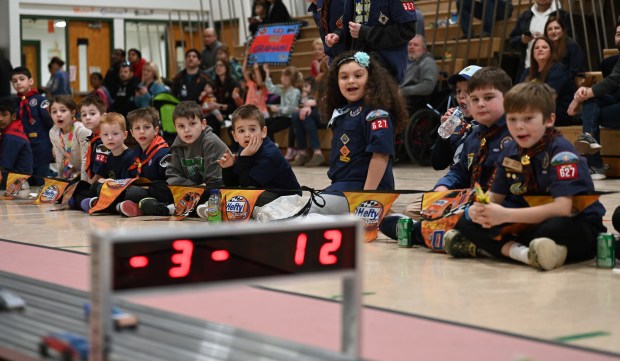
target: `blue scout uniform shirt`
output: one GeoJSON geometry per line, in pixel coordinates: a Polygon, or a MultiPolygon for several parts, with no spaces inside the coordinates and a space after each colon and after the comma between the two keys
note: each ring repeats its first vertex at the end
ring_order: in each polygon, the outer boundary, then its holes
{"type": "Polygon", "coordinates": [[[408,60],[407,49],[407,44],[415,34],[415,26],[416,18],[413,0],[344,0],[343,25],[344,38],[340,35],[340,42],[346,41],[345,47],[352,50],[360,50],[374,53],[391,73],[395,75],[397,82],[401,83],[404,77],[408,60]],[[362,24],[359,36],[356,40],[350,36],[348,25],[350,21],[362,24]]]}
{"type": "Polygon", "coordinates": [[[98,173],[107,160],[107,156],[111,154],[109,150],[103,145],[102,140],[99,138],[92,143],[92,150],[90,156],[90,162],[89,164],[93,175],[98,173]]]}
{"type": "Polygon", "coordinates": [[[33,174],[33,155],[28,141],[18,136],[10,134],[2,134],[0,137],[0,168],[5,169],[2,173],[2,180],[0,183],[0,189],[4,189],[6,186],[6,180],[9,172],[24,174],[33,174]]]}
{"type": "Polygon", "coordinates": [[[332,184],[326,189],[330,191],[346,191],[363,190],[367,176],[370,161],[374,153],[386,154],[390,156],[387,167],[378,187],[383,190],[393,190],[395,186],[392,167],[394,152],[394,129],[393,122],[388,112],[363,106],[361,100],[342,108],[335,110],[329,125],[333,132],[329,164],[328,177],[332,180],[332,184]]]}
{"type": "MultiPolygon", "coordinates": [[[[170,148],[166,147],[158,150],[152,158],[147,163],[141,164],[141,171],[139,177],[148,179],[152,181],[158,180],[162,181],[166,181],[166,167],[170,160],[170,148]]],[[[139,145],[133,152],[131,157],[135,161],[137,157],[141,160],[145,160],[148,156],[139,145]]],[[[138,170],[134,169],[130,171],[130,178],[138,177],[138,170]]]]}
{"type": "Polygon", "coordinates": [[[110,152],[105,163],[101,165],[101,168],[95,173],[104,178],[117,179],[123,179],[132,178],[129,172],[129,167],[132,165],[135,158],[132,157],[133,151],[132,149],[128,148],[121,155],[117,156],[113,156],[110,152]]]}
{"type": "Polygon", "coordinates": [[[457,163],[464,146],[464,141],[469,134],[470,134],[477,123],[473,121],[468,121],[467,124],[462,124],[456,127],[456,128],[449,138],[445,139],[438,136],[436,141],[431,150],[431,164],[435,170],[442,170],[449,166],[457,163]]]}
{"type": "MultiPolygon", "coordinates": [[[[545,150],[530,158],[530,166],[533,171],[536,182],[540,186],[540,191],[553,197],[572,196],[594,192],[594,187],[586,160],[578,154],[573,145],[562,136],[558,136],[549,144],[545,150]]],[[[518,148],[516,142],[512,142],[505,147],[496,163],[497,168],[495,178],[491,188],[492,192],[499,194],[511,196],[519,201],[521,207],[528,207],[522,196],[533,192],[523,186],[524,180],[524,174],[517,169],[521,163],[518,148]],[[511,158],[514,162],[506,161],[505,158],[511,158]]],[[[605,207],[598,200],[574,217],[588,220],[594,224],[602,226],[602,218],[605,213],[605,207]]]]}
{"type": "MultiPolygon", "coordinates": [[[[262,189],[269,189],[298,190],[301,188],[295,175],[288,161],[286,161],[279,149],[268,137],[265,137],[257,152],[251,156],[237,156],[233,169],[240,179],[240,185],[243,187],[254,187],[262,189]]],[[[301,194],[297,191],[291,192],[275,192],[280,195],[301,194]]]]}
{"type": "MultiPolygon", "coordinates": [[[[335,31],[342,32],[343,28],[343,21],[342,16],[343,14],[344,0],[333,0],[329,1],[329,7],[327,15],[327,28],[322,24],[321,19],[322,13],[327,9],[324,9],[325,0],[317,0],[316,4],[311,3],[307,12],[311,12],[314,20],[319,30],[320,38],[324,41],[326,35],[335,31]]],[[[343,39],[331,47],[324,46],[324,52],[332,59],[341,53],[345,50],[343,39]]]]}
{"type": "MultiPolygon", "coordinates": [[[[449,172],[436,183],[435,187],[444,186],[450,189],[458,189],[469,188],[474,186],[471,181],[472,173],[474,165],[480,163],[477,157],[481,144],[481,138],[491,129],[481,124],[477,124],[463,142],[463,148],[456,163],[451,167],[449,172]]],[[[511,137],[506,126],[505,116],[503,116],[494,124],[501,128],[490,139],[486,139],[488,147],[488,155],[481,165],[482,169],[481,175],[477,181],[484,188],[486,188],[495,168],[495,164],[501,151],[512,141],[511,137]]]]}
{"type": "MultiPolygon", "coordinates": [[[[40,94],[35,94],[27,98],[32,118],[32,125],[28,119],[21,119],[26,136],[29,138],[32,151],[34,164],[35,166],[52,162],[53,157],[52,150],[52,144],[49,137],[49,131],[54,125],[48,110],[49,106],[49,100],[40,94]]],[[[19,118],[19,111],[17,115],[19,118]]]]}

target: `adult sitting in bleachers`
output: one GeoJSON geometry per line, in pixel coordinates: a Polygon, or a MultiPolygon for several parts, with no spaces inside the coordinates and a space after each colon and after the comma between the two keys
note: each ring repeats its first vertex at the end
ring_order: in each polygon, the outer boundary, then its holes
{"type": "Polygon", "coordinates": [[[163,82],[157,65],[153,62],[149,62],[143,65],[141,84],[140,82],[136,95],[136,103],[139,108],[150,107],[152,98],[156,95],[165,92],[169,92],[169,90],[163,82]]]}
{"type": "Polygon", "coordinates": [[[543,36],[534,40],[530,60],[531,67],[525,71],[525,76],[523,81],[538,82],[545,83],[554,89],[556,93],[556,116],[555,125],[559,126],[572,125],[572,119],[567,112],[568,107],[572,100],[574,92],[574,83],[569,71],[557,58],[553,43],[549,38],[543,36]]]}
{"type": "MultiPolygon", "coordinates": [[[[215,73],[216,77],[214,81],[214,94],[216,99],[216,103],[220,104],[218,111],[219,110],[225,120],[230,114],[232,114],[237,107],[233,95],[235,88],[239,88],[239,82],[238,82],[232,78],[230,70],[229,63],[225,60],[217,59],[215,65],[215,73]]],[[[219,130],[222,126],[214,115],[209,115],[207,118],[207,124],[213,128],[216,134],[219,134],[219,130]]]]}
{"type": "Polygon", "coordinates": [[[181,101],[190,100],[198,102],[200,93],[201,93],[208,79],[200,70],[201,54],[195,49],[188,49],[185,54],[185,69],[176,74],[173,80],[171,91],[171,93],[181,101]]]}
{"type": "Polygon", "coordinates": [[[570,21],[570,14],[566,11],[556,7],[556,1],[552,0],[536,0],[531,8],[524,12],[519,16],[515,25],[509,36],[509,42],[511,47],[520,51],[520,63],[516,79],[522,79],[524,69],[530,68],[530,56],[532,40],[544,35],[545,25],[549,16],[554,15],[559,17],[565,25],[565,32],[569,37],[573,34],[570,21]]]}
{"type": "MultiPolygon", "coordinates": [[[[242,80],[243,76],[241,64],[233,57],[231,57],[229,47],[224,44],[216,50],[216,60],[223,60],[228,62],[231,76],[234,80],[238,82],[242,80]]],[[[216,77],[215,72],[215,66],[214,66],[204,71],[209,78],[214,81],[216,77]]]]}
{"type": "Polygon", "coordinates": [[[433,57],[427,50],[427,45],[425,39],[422,35],[416,35],[408,42],[408,52],[409,62],[407,66],[404,79],[400,87],[400,92],[406,99],[409,110],[411,114],[424,106],[429,102],[429,98],[437,86],[439,71],[437,64],[433,57]]]}
{"type": "Polygon", "coordinates": [[[267,0],[267,4],[268,6],[267,10],[267,14],[265,18],[262,23],[265,24],[279,23],[284,22],[288,22],[293,21],[284,3],[280,0],[267,0]]]}
{"type": "MultiPolygon", "coordinates": [[[[591,87],[581,87],[575,92],[573,100],[568,110],[568,114],[575,114],[580,103],[584,103],[581,118],[583,126],[583,132],[579,137],[575,144],[576,148],[582,153],[594,153],[591,155],[586,155],[593,179],[603,179],[606,177],[604,173],[604,164],[599,152],[602,147],[599,143],[600,139],[600,131],[599,126],[603,126],[607,128],[620,129],[620,121],[618,121],[618,115],[620,112],[620,59],[616,63],[611,73],[602,80],[598,82],[591,87]]],[[[617,23],[615,31],[615,44],[620,51],[620,23],[617,23]]]]}
{"type": "Polygon", "coordinates": [[[580,45],[565,32],[565,25],[560,17],[552,15],[548,19],[545,25],[545,36],[552,40],[554,44],[557,57],[561,63],[565,65],[571,73],[573,80],[577,75],[585,72],[584,53],[580,45]]]}
{"type": "Polygon", "coordinates": [[[143,58],[141,52],[137,49],[133,48],[128,50],[127,55],[128,61],[130,61],[134,72],[134,76],[138,81],[142,81],[142,73],[144,65],[147,63],[147,60],[143,58]]]}

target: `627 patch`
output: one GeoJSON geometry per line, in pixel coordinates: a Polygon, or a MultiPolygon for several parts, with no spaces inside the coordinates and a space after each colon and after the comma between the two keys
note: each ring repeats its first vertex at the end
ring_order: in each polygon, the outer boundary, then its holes
{"type": "Polygon", "coordinates": [[[578,174],[578,169],[577,164],[571,163],[573,164],[565,164],[556,166],[557,176],[559,180],[571,180],[577,178],[578,174]]]}
{"type": "Polygon", "coordinates": [[[371,126],[372,131],[380,129],[385,129],[389,128],[387,119],[380,119],[372,121],[371,126]]]}

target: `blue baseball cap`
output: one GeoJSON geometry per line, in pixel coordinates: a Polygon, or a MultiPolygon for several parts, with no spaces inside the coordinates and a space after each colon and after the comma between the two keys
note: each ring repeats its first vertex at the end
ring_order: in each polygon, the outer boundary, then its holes
{"type": "Polygon", "coordinates": [[[457,82],[462,80],[467,81],[482,67],[475,65],[470,65],[461,70],[458,74],[451,75],[448,79],[448,83],[451,85],[456,85],[457,82]]]}

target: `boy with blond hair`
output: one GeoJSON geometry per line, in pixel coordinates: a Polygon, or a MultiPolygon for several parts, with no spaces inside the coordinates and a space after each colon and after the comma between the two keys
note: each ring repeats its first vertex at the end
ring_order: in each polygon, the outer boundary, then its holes
{"type": "Polygon", "coordinates": [[[466,209],[455,230],[448,231],[444,238],[445,252],[455,257],[469,257],[479,248],[496,257],[513,259],[542,270],[549,270],[562,266],[566,261],[575,262],[591,259],[595,254],[598,233],[606,231],[601,220],[606,210],[598,200],[580,205],[575,196],[592,193],[594,186],[585,159],[579,156],[572,144],[560,135],[554,126],[555,118],[555,103],[552,90],[548,86],[538,83],[520,83],[507,93],[504,102],[506,112],[507,126],[514,141],[506,146],[496,161],[496,175],[490,189],[490,204],[475,203],[466,209]],[[499,226],[511,223],[529,224],[526,230],[501,236],[498,242],[499,226]],[[529,207],[524,196],[541,194],[550,196],[554,199],[549,203],[529,207]],[[513,197],[510,208],[501,205],[508,195],[513,197]]]}

